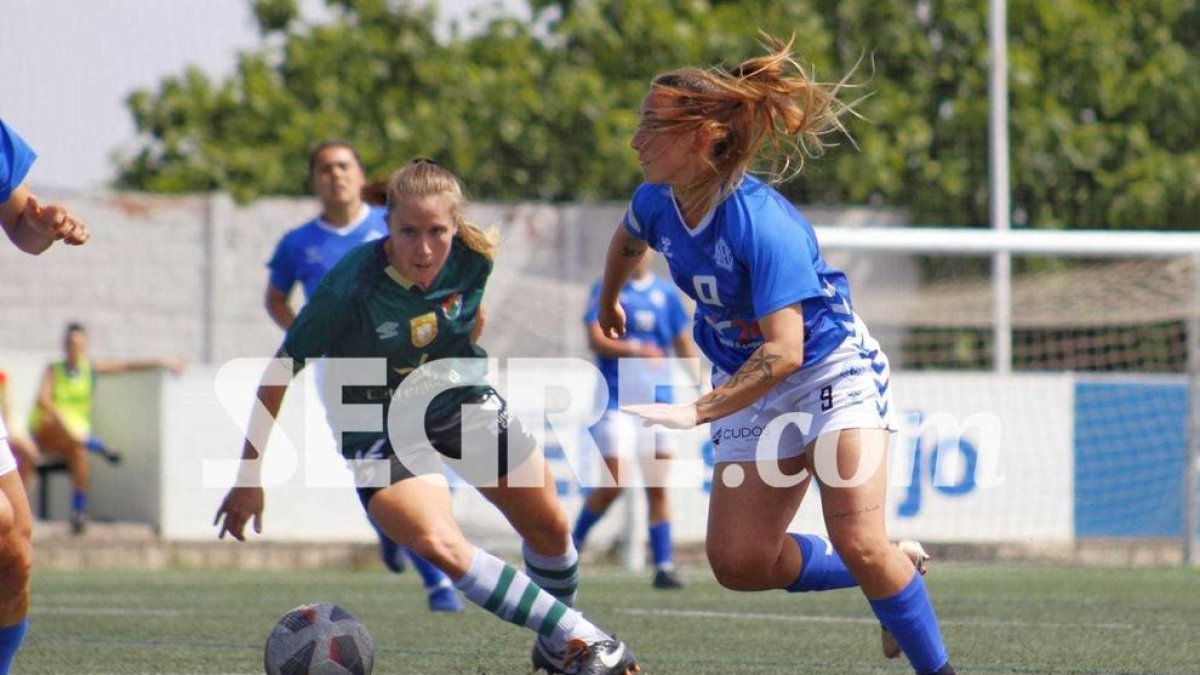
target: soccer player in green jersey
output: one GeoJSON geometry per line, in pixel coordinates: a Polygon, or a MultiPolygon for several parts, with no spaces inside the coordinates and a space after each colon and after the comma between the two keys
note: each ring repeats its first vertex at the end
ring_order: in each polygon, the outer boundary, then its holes
{"type": "MultiPolygon", "coordinates": [[[[287,333],[279,355],[298,369],[313,358],[385,358],[388,382],[383,386],[348,386],[337,393],[344,404],[380,403],[382,430],[373,433],[338,429],[342,455],[353,460],[384,460],[391,471],[384,481],[374,480],[369,469],[380,462],[360,462],[356,480],[359,496],[372,519],[392,538],[445,571],[467,598],[500,618],[534,630],[538,635],[532,655],[534,668],[550,673],[624,675],[641,671],[631,650],[572,608],[578,583],[578,555],[571,541],[568,518],[558,502],[554,481],[529,432],[507,412],[507,404],[490,385],[448,387],[427,406],[413,404],[425,379],[423,365],[445,359],[474,359],[480,365],[485,352],[475,343],[483,329],[482,296],[492,266],[495,238],[466,221],[462,184],[452,172],[428,160],[418,160],[394,174],[388,185],[388,237],[350,251],[326,276],[287,333]],[[524,573],[469,542],[454,521],[449,488],[438,463],[424,462],[407,438],[422,426],[431,448],[452,459],[474,455],[481,448],[498,448],[498,474],[471,476],[470,462],[455,466],[501,511],[523,539],[524,573]],[[507,478],[533,465],[541,479],[537,487],[509,486],[507,478]],[[405,423],[399,439],[387,432],[390,412],[405,423]],[[464,404],[472,406],[473,414],[463,413],[464,404]]],[[[288,387],[274,385],[269,371],[258,391],[259,402],[242,453],[244,471],[216,513],[221,532],[242,541],[248,521],[260,533],[265,496],[256,472],[262,454],[250,439],[265,440],[288,387]]],[[[338,387],[335,367],[330,367],[323,387],[338,387]]]]}

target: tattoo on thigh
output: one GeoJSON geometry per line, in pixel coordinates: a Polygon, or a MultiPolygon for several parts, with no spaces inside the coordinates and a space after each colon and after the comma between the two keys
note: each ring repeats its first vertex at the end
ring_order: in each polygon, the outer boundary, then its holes
{"type": "Polygon", "coordinates": [[[878,511],[882,508],[881,505],[874,505],[855,510],[830,515],[828,518],[832,520],[837,520],[859,516],[863,514],[870,513],[878,511]]]}

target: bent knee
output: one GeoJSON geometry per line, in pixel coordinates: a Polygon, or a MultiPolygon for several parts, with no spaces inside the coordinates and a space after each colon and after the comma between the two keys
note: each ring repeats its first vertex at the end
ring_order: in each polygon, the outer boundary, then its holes
{"type": "Polygon", "coordinates": [[[771,587],[767,581],[778,556],[778,551],[769,551],[760,547],[733,547],[710,544],[705,547],[709,562],[716,579],[722,586],[731,590],[744,591],[764,590],[771,587]]]}
{"type": "Polygon", "coordinates": [[[474,547],[464,538],[459,534],[455,534],[436,532],[428,532],[419,534],[408,543],[408,548],[422,558],[457,578],[466,572],[470,565],[474,547]]]}
{"type": "Polygon", "coordinates": [[[894,553],[890,544],[885,538],[852,534],[844,536],[831,536],[830,541],[846,566],[853,572],[868,572],[881,566],[894,553]]]}
{"type": "Polygon", "coordinates": [[[33,563],[33,548],[28,535],[13,534],[4,541],[5,545],[0,550],[0,588],[19,588],[25,586],[29,580],[33,563]]]}

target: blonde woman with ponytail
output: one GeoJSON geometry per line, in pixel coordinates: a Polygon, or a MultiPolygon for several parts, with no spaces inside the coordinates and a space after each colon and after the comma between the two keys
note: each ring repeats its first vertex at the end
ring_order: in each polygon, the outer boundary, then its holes
{"type": "Polygon", "coordinates": [[[915,541],[893,547],[885,530],[886,451],[893,426],[887,358],[854,311],[847,278],[823,260],[811,225],[771,184],[794,177],[809,159],[822,155],[853,110],[840,98],[846,81],[827,85],[814,80],[792,55],[792,44],[767,37],[767,53],[728,70],[684,68],[655,76],[641,105],[639,126],[631,141],[644,177],[610,243],[598,309],[599,328],[614,339],[625,333],[626,318],[619,302],[619,292],[649,248],[662,252],[680,289],[696,301],[694,340],[714,365],[712,391],[692,403],[630,405],[622,408],[649,423],[682,430],[710,422],[715,465],[707,535],[707,555],[718,582],[733,590],[805,592],[860,587],[883,627],[884,651],[889,658],[905,654],[917,674],[954,674],[921,573],[926,556],[915,541]],[[786,531],[816,475],[828,537],[786,531]]]}
{"type": "MultiPolygon", "coordinates": [[[[296,369],[319,357],[386,359],[386,386],[345,386],[324,396],[362,411],[379,408],[378,431],[367,433],[361,415],[343,425],[331,414],[342,455],[355,463],[357,495],[374,523],[396,542],[443,570],[467,598],[497,617],[536,632],[532,665],[539,671],[588,675],[627,675],[641,670],[631,650],[573,609],[578,581],[578,555],[571,540],[568,520],[557,499],[555,482],[528,430],[508,414],[506,401],[479,375],[486,353],[476,344],[483,326],[481,302],[496,246],[496,236],[465,221],[466,199],[459,179],[445,168],[422,158],[395,173],[388,184],[387,237],[353,250],[329,272],[289,329],[278,355],[296,369]],[[442,458],[458,460],[453,468],[499,508],[522,538],[525,567],[523,572],[469,542],[455,522],[448,485],[442,473],[442,458]],[[519,475],[522,482],[510,487],[508,478],[519,475]]],[[[243,541],[248,521],[260,532],[265,497],[258,476],[242,474],[216,513],[221,532],[243,541]]],[[[287,388],[263,382],[249,429],[272,428],[287,388]]],[[[248,438],[243,445],[243,460],[259,460],[261,453],[248,438]]],[[[326,389],[339,386],[332,361],[324,379],[326,389]]]]}

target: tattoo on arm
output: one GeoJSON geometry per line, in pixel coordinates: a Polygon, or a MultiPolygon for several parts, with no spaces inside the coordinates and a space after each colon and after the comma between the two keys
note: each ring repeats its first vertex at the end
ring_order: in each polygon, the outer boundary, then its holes
{"type": "Polygon", "coordinates": [[[771,380],[774,375],[773,364],[780,359],[780,355],[769,354],[760,350],[751,356],[743,365],[730,379],[724,387],[734,387],[747,380],[755,380],[759,382],[765,382],[771,380]]]}
{"type": "Polygon", "coordinates": [[[622,257],[629,259],[634,259],[643,257],[646,249],[627,245],[622,247],[622,257]]]}
{"type": "Polygon", "coordinates": [[[705,411],[711,409],[727,398],[726,394],[720,392],[720,390],[713,390],[698,399],[695,405],[698,411],[705,411]]]}

